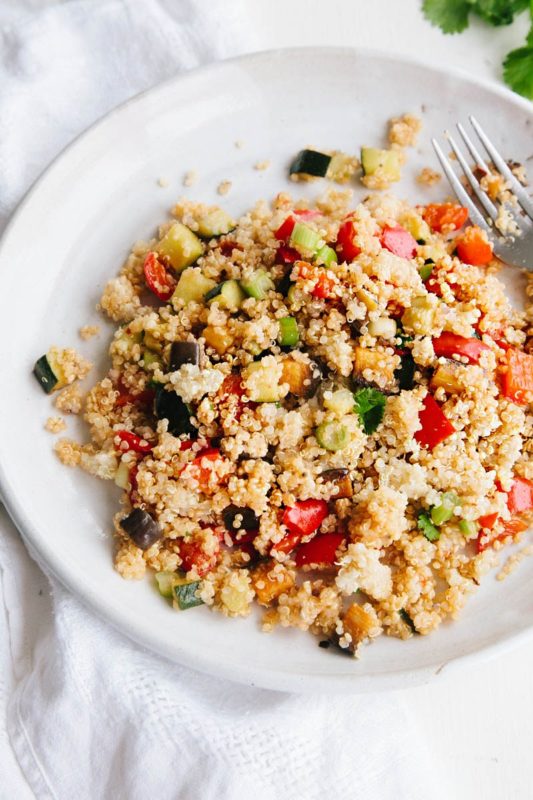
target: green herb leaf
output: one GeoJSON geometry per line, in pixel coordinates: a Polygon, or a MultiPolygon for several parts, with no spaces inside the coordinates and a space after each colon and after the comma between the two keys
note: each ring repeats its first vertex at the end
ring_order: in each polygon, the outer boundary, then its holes
{"type": "Polygon", "coordinates": [[[420,512],[418,516],[417,524],[419,529],[423,534],[429,541],[433,542],[438,540],[440,536],[440,532],[431,521],[428,514],[424,512],[420,512]]]}
{"type": "Polygon", "coordinates": [[[422,8],[426,19],[434,25],[441,28],[444,33],[457,33],[462,31],[468,27],[468,20],[469,12],[473,9],[469,0],[424,0],[422,8]]]}
{"type": "Polygon", "coordinates": [[[490,24],[494,26],[500,26],[512,23],[514,16],[527,8],[529,4],[529,0],[475,0],[472,10],[490,24]]]}
{"type": "Polygon", "coordinates": [[[355,410],[358,415],[364,431],[369,434],[373,433],[381,422],[383,418],[386,401],[385,395],[378,390],[370,388],[364,388],[354,392],[355,404],[355,410]]]}
{"type": "Polygon", "coordinates": [[[527,38],[527,45],[512,51],[507,55],[503,65],[503,75],[506,82],[514,91],[533,100],[533,25],[527,38]]]}

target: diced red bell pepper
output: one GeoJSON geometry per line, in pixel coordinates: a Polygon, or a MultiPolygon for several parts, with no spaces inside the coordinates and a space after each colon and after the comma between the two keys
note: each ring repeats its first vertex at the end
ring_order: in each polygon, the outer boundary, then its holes
{"type": "Polygon", "coordinates": [[[271,547],[271,553],[282,553],[289,554],[300,542],[303,535],[299,532],[290,532],[284,536],[282,540],[271,547]]]}
{"type": "Polygon", "coordinates": [[[153,445],[133,432],[125,430],[120,430],[115,433],[115,440],[119,439],[118,450],[121,452],[127,452],[132,451],[141,454],[147,454],[152,452],[153,445]]]}
{"type": "Polygon", "coordinates": [[[437,232],[457,230],[463,226],[468,217],[468,208],[452,203],[443,203],[441,204],[428,204],[422,211],[423,218],[432,230],[437,232]]]}
{"type": "Polygon", "coordinates": [[[181,442],[180,447],[180,451],[186,451],[192,448],[192,447],[195,442],[195,440],[191,439],[186,439],[181,442]]]}
{"type": "Polygon", "coordinates": [[[466,229],[464,233],[455,240],[456,252],[461,261],[467,264],[477,266],[484,266],[492,260],[493,256],[493,249],[492,245],[487,239],[479,227],[475,226],[471,226],[466,229]]]}
{"type": "Polygon", "coordinates": [[[221,460],[220,450],[216,448],[208,447],[199,452],[190,465],[196,470],[198,470],[198,481],[202,490],[204,490],[209,487],[210,480],[212,473],[212,468],[209,464],[205,465],[205,459],[209,462],[216,462],[221,460]]]}
{"type": "Polygon", "coordinates": [[[476,545],[477,543],[477,552],[481,553],[496,542],[501,541],[510,536],[514,537],[519,533],[527,529],[528,523],[518,517],[515,517],[504,523],[502,532],[495,536],[487,536],[482,530],[478,535],[476,545]]]}
{"type": "Polygon", "coordinates": [[[337,237],[336,252],[343,261],[350,263],[361,253],[361,249],[355,244],[355,238],[357,234],[356,228],[352,219],[349,219],[342,223],[339,229],[337,237]]]}
{"type": "Polygon", "coordinates": [[[206,575],[216,564],[220,548],[215,546],[215,552],[207,554],[200,543],[193,540],[189,542],[180,542],[179,547],[179,554],[182,561],[181,568],[187,572],[194,568],[200,577],[206,575]]]}
{"type": "Polygon", "coordinates": [[[303,261],[295,263],[295,274],[296,278],[313,281],[315,285],[311,291],[312,296],[323,299],[330,299],[335,297],[335,288],[337,284],[337,279],[334,274],[324,268],[313,265],[303,261]]]}
{"type": "Polygon", "coordinates": [[[232,373],[224,378],[224,380],[218,392],[218,396],[223,400],[232,400],[234,404],[234,416],[237,421],[241,418],[243,411],[247,408],[254,409],[257,404],[253,402],[245,402],[241,399],[245,394],[245,388],[242,379],[239,375],[232,373]]]}
{"type": "Polygon", "coordinates": [[[430,277],[426,282],[425,280],[425,285],[428,291],[434,294],[439,297],[442,297],[442,290],[440,282],[436,278],[430,277]]]}
{"type": "Polygon", "coordinates": [[[504,395],[518,404],[524,404],[531,401],[533,397],[533,355],[525,353],[515,348],[509,348],[506,353],[507,363],[506,370],[503,376],[502,383],[502,390],[504,395]]]}
{"type": "Polygon", "coordinates": [[[424,399],[422,408],[419,414],[419,420],[422,426],[414,435],[415,439],[423,446],[431,450],[438,444],[446,439],[455,432],[455,429],[442,410],[432,395],[428,394],[424,399]]]}
{"type": "Polygon", "coordinates": [[[499,516],[497,512],[494,512],[489,514],[479,517],[478,522],[481,528],[484,528],[490,530],[494,527],[499,516]]]}
{"type": "Polygon", "coordinates": [[[328,533],[315,536],[311,541],[303,544],[298,548],[295,554],[295,562],[297,567],[307,564],[314,564],[318,565],[331,564],[335,562],[336,553],[345,538],[344,533],[328,533]]]}
{"type": "Polygon", "coordinates": [[[533,509],[533,483],[521,477],[516,477],[514,480],[510,490],[507,495],[507,505],[511,514],[519,514],[533,509]]]}
{"type": "Polygon", "coordinates": [[[326,501],[317,499],[310,499],[296,502],[294,506],[285,509],[282,518],[282,523],[286,525],[290,532],[302,536],[306,536],[317,530],[329,513],[326,501]]]}
{"type": "Polygon", "coordinates": [[[149,252],[146,256],[144,263],[144,273],[147,286],[159,299],[165,302],[169,300],[176,286],[176,281],[175,279],[160,260],[155,252],[149,252]]]}
{"type": "Polygon", "coordinates": [[[456,355],[466,357],[471,364],[477,364],[483,352],[491,349],[488,346],[475,337],[467,338],[460,336],[450,332],[444,332],[438,337],[433,339],[433,347],[436,355],[448,358],[452,358],[456,355]]]}
{"type": "Polygon", "coordinates": [[[281,264],[292,264],[296,261],[301,258],[300,254],[297,250],[286,245],[280,245],[276,252],[276,263],[281,264]]]}
{"type": "Polygon", "coordinates": [[[390,226],[386,225],[383,229],[381,237],[381,245],[395,255],[407,259],[411,259],[416,255],[418,244],[412,235],[400,225],[390,226]]]}
{"type": "Polygon", "coordinates": [[[296,216],[303,220],[310,220],[321,216],[320,211],[305,209],[298,209],[300,210],[295,210],[289,215],[278,229],[274,233],[275,237],[280,241],[288,241],[291,235],[295,225],[298,220],[294,218],[296,216]]]}

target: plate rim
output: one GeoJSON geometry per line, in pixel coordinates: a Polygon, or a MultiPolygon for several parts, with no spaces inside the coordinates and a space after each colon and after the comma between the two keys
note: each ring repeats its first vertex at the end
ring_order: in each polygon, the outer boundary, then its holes
{"type": "MultiPolygon", "coordinates": [[[[86,589],[82,591],[69,577],[68,570],[62,570],[61,561],[39,536],[38,529],[25,514],[23,500],[10,491],[9,466],[4,464],[0,451],[0,499],[21,536],[30,554],[45,574],[52,575],[82,603],[117,631],[143,647],[186,667],[243,684],[282,691],[342,693],[387,690],[426,683],[432,678],[453,672],[465,666],[484,662],[533,638],[533,622],[529,627],[510,633],[475,651],[458,655],[438,666],[423,666],[416,668],[406,668],[376,675],[332,675],[326,672],[306,675],[303,683],[301,674],[239,665],[216,664],[215,660],[175,646],[165,647],[163,642],[146,629],[140,632],[97,594],[86,589]]],[[[89,136],[131,106],[141,102],[146,95],[160,91],[173,84],[181,84],[232,65],[282,58],[294,58],[300,54],[360,57],[408,65],[466,82],[502,97],[533,117],[533,109],[530,102],[493,80],[471,75],[464,69],[456,67],[442,67],[415,56],[386,52],[377,48],[324,46],[297,46],[257,51],[210,63],[173,75],[134,95],[103,114],[62,148],[34,180],[9,217],[0,238],[0,266],[6,243],[27,205],[39,191],[57,164],[89,136]]]]}

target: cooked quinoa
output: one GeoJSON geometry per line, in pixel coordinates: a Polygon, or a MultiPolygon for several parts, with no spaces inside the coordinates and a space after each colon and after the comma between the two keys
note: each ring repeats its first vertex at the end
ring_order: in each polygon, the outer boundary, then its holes
{"type": "MultiPolygon", "coordinates": [[[[404,639],[431,632],[458,613],[495,562],[497,551],[524,534],[533,508],[531,403],[533,392],[531,285],[525,313],[514,311],[499,280],[490,245],[467,222],[461,207],[446,204],[414,207],[392,196],[374,195],[354,207],[351,191],[328,191],[310,207],[281,192],[270,206],[262,200],[235,222],[224,210],[182,200],[173,209],[174,221],[163,223],[155,239],[135,245],[120,274],[105,286],[100,308],[119,325],[109,349],[111,369],[87,394],[83,408],[91,439],[84,445],[61,439],[54,448],[63,463],[115,482],[123,489],[121,508],[115,516],[115,569],[128,580],[155,573],[160,591],[181,610],[203,603],[230,617],[247,615],[255,602],[264,609],[263,630],[280,625],[305,629],[350,651],[384,633],[404,639]],[[159,298],[159,306],[142,304],[148,288],[159,298]]],[[[413,146],[419,127],[416,117],[393,120],[389,139],[394,146],[413,146]]],[[[76,411],[82,403],[75,384],[58,395],[57,408],[76,411]]],[[[86,370],[78,358],[72,376],[86,370]]]]}
{"type": "Polygon", "coordinates": [[[48,432],[53,433],[60,433],[66,429],[66,424],[63,418],[58,416],[54,417],[50,416],[47,420],[45,424],[45,428],[48,432]]]}

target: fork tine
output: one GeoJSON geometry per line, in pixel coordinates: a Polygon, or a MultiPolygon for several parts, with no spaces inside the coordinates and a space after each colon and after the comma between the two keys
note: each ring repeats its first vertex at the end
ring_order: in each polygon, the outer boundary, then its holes
{"type": "Polygon", "coordinates": [[[462,124],[457,122],[456,126],[465,144],[476,164],[487,174],[490,172],[488,166],[475,146],[471,139],[467,134],[462,124]]]}
{"type": "Polygon", "coordinates": [[[437,140],[433,138],[432,144],[443,169],[458,199],[468,208],[470,218],[473,222],[487,231],[490,230],[489,226],[482,214],[481,214],[461,183],[454,171],[451,167],[437,140]]]}
{"type": "Polygon", "coordinates": [[[533,220],[533,202],[525,190],[513,174],[497,150],[484,132],[480,125],[474,117],[470,116],[469,118],[472,125],[489,156],[500,173],[509,183],[513,192],[521,206],[528,216],[533,220]]]}
{"type": "Polygon", "coordinates": [[[468,181],[480,203],[489,216],[494,220],[498,217],[498,211],[496,207],[481,187],[479,183],[451,135],[447,133],[447,138],[456,157],[468,181]]]}

